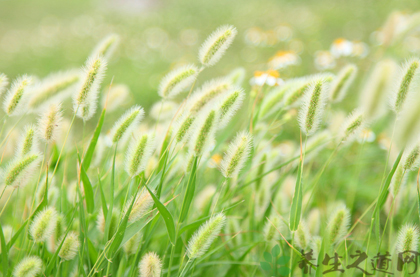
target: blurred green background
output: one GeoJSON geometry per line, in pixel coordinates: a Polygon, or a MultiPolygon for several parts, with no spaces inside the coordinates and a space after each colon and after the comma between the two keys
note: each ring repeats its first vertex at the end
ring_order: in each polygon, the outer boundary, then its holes
{"type": "MultiPolygon", "coordinates": [[[[121,37],[121,43],[109,67],[105,84],[114,76],[114,83],[126,83],[130,88],[137,103],[147,108],[159,99],[156,90],[160,80],[170,69],[181,63],[197,62],[198,48],[208,35],[221,24],[232,24],[238,28],[238,37],[220,63],[206,71],[199,79],[199,83],[212,77],[226,74],[240,65],[247,70],[247,85],[255,70],[266,70],[266,61],[279,50],[293,50],[298,52],[302,61],[300,66],[291,67],[281,73],[281,77],[296,76],[316,72],[314,64],[314,54],[320,50],[328,50],[335,39],[341,37],[351,40],[360,40],[366,43],[372,48],[372,33],[381,27],[390,13],[395,10],[411,13],[420,8],[419,0],[380,1],[376,0],[336,0],[298,1],[260,0],[256,1],[244,0],[229,1],[223,0],[186,0],[176,1],[154,0],[70,0],[0,0],[0,72],[6,73],[11,79],[20,74],[27,73],[42,77],[52,72],[81,66],[97,42],[109,33],[118,33],[121,37]],[[250,30],[258,30],[257,34],[250,38],[250,30]]],[[[362,72],[368,69],[361,67],[362,72]]]]}

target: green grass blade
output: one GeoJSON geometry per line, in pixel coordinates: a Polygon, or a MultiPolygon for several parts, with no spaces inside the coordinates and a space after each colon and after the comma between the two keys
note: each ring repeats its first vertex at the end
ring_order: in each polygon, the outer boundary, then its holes
{"type": "Polygon", "coordinates": [[[102,184],[99,174],[98,177],[98,181],[100,193],[101,199],[101,203],[104,216],[105,219],[107,217],[108,209],[106,204],[106,200],[102,185],[102,184]]]}
{"type": "Polygon", "coordinates": [[[302,171],[303,161],[301,160],[298,167],[298,174],[295,187],[295,190],[293,198],[291,207],[289,223],[290,229],[292,231],[296,231],[298,227],[300,221],[302,208],[302,171]]]}
{"type": "Polygon", "coordinates": [[[88,147],[87,151],[84,157],[83,162],[82,164],[86,171],[89,169],[94,152],[99,136],[101,132],[105,117],[106,110],[105,107],[102,111],[101,115],[93,135],[88,147]]]}
{"type": "Polygon", "coordinates": [[[176,238],[175,231],[175,226],[174,221],[172,216],[165,206],[160,202],[154,194],[148,187],[149,186],[145,185],[151,196],[156,206],[163,218],[167,229],[170,240],[173,245],[175,245],[176,238]]]}
{"type": "Polygon", "coordinates": [[[386,181],[381,191],[380,195],[378,199],[378,203],[375,209],[374,214],[379,210],[382,208],[385,203],[389,193],[389,187],[391,183],[392,179],[393,176],[398,166],[403,154],[404,150],[405,149],[402,149],[399,154],[393,165],[393,166],[390,172],[387,177],[386,181]]]}
{"type": "MultiPolygon", "coordinates": [[[[88,213],[93,213],[94,209],[94,195],[92,185],[85,170],[83,166],[83,164],[81,164],[80,167],[80,175],[83,185],[86,203],[88,213]]],[[[78,155],[79,165],[81,162],[81,160],[79,154],[78,155]]]]}
{"type": "Polygon", "coordinates": [[[0,224],[0,237],[1,249],[2,249],[0,257],[1,257],[1,261],[3,276],[7,276],[8,268],[8,250],[5,239],[2,227],[0,224]]]}
{"type": "Polygon", "coordinates": [[[114,203],[114,192],[115,172],[115,163],[117,150],[117,146],[115,146],[115,150],[113,159],[112,168],[111,180],[110,191],[110,196],[109,200],[108,213],[106,217],[105,223],[105,227],[104,236],[105,240],[110,240],[109,231],[112,218],[113,209],[114,203]]]}
{"type": "Polygon", "coordinates": [[[198,157],[195,157],[193,167],[190,175],[189,178],[186,190],[179,219],[179,223],[182,223],[186,218],[188,214],[191,203],[193,199],[195,190],[196,182],[196,177],[197,163],[198,157]]]}

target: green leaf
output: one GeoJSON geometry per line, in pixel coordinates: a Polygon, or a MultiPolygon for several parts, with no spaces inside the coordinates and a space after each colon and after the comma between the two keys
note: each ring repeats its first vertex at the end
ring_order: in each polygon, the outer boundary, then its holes
{"type": "Polygon", "coordinates": [[[271,253],[273,257],[277,257],[280,253],[280,249],[279,245],[276,244],[273,248],[272,247],[271,253]]]}
{"type": "Polygon", "coordinates": [[[290,229],[292,231],[296,231],[298,227],[300,220],[301,216],[302,204],[302,171],[303,161],[301,160],[298,167],[298,174],[296,182],[294,194],[291,207],[289,223],[290,229]]]}
{"type": "Polygon", "coordinates": [[[100,191],[101,201],[102,208],[104,216],[105,219],[107,217],[108,209],[106,204],[106,200],[102,185],[101,179],[100,178],[98,173],[98,182],[100,191]]]}
{"type": "Polygon", "coordinates": [[[130,214],[133,206],[136,199],[136,194],[133,198],[131,203],[123,218],[123,219],[116,232],[114,238],[110,247],[110,256],[112,257],[115,252],[117,251],[120,246],[122,241],[123,241],[126,228],[127,228],[128,220],[130,214]]]}
{"type": "Polygon", "coordinates": [[[289,275],[290,271],[291,270],[287,267],[280,267],[278,271],[278,272],[280,275],[281,276],[285,276],[289,275]]]}
{"type": "MultiPolygon", "coordinates": [[[[89,213],[93,213],[94,209],[94,196],[93,189],[91,183],[83,166],[83,164],[80,164],[80,176],[83,184],[84,191],[87,209],[87,210],[89,213]]],[[[79,163],[81,163],[81,160],[79,155],[78,153],[78,157],[79,163]]]]}
{"type": "Polygon", "coordinates": [[[2,226],[1,224],[0,226],[0,239],[1,251],[2,249],[1,254],[2,268],[3,276],[7,276],[8,270],[8,250],[3,231],[2,226]]]}
{"type": "Polygon", "coordinates": [[[404,150],[404,147],[400,152],[396,160],[395,161],[391,170],[387,177],[385,184],[382,189],[380,195],[378,199],[378,202],[375,208],[374,214],[382,208],[385,203],[389,193],[389,187],[392,180],[392,178],[398,166],[403,154],[404,150]]]}
{"type": "Polygon", "coordinates": [[[197,161],[198,157],[195,157],[193,167],[190,175],[189,178],[186,190],[179,219],[179,223],[182,223],[186,218],[188,214],[190,205],[193,199],[195,190],[196,180],[197,161]]]}
{"type": "Polygon", "coordinates": [[[172,216],[167,209],[156,197],[153,192],[149,189],[147,185],[145,185],[151,196],[156,206],[163,218],[165,222],[170,240],[173,245],[175,245],[176,240],[175,227],[174,221],[172,216]]]}
{"type": "Polygon", "coordinates": [[[265,262],[260,262],[261,266],[262,269],[266,271],[270,271],[271,269],[271,265],[269,263],[265,262]]]}
{"type": "Polygon", "coordinates": [[[83,166],[87,172],[88,168],[89,170],[90,165],[94,152],[100,133],[104,122],[106,109],[104,108],[102,112],[97,125],[94,133],[90,142],[86,153],[83,160],[83,166]]]}
{"type": "Polygon", "coordinates": [[[276,263],[279,265],[285,265],[289,262],[290,258],[289,256],[282,256],[278,258],[276,263]]]}
{"type": "Polygon", "coordinates": [[[264,259],[268,262],[271,263],[272,261],[272,257],[270,253],[266,252],[264,252],[263,255],[264,259]]]}
{"type": "Polygon", "coordinates": [[[115,164],[117,149],[118,144],[116,144],[115,149],[112,166],[111,182],[110,187],[110,196],[107,217],[106,215],[105,226],[104,237],[106,241],[110,239],[111,238],[109,232],[110,227],[112,219],[113,208],[114,202],[114,192],[115,172],[115,164]]]}

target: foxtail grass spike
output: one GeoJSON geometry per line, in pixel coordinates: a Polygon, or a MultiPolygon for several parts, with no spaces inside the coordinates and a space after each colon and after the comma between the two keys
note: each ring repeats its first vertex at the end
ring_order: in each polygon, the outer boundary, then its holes
{"type": "Polygon", "coordinates": [[[131,255],[136,254],[137,250],[141,247],[140,243],[142,238],[142,234],[139,232],[138,232],[122,246],[124,251],[127,255],[131,255]]]}
{"type": "Polygon", "coordinates": [[[43,265],[41,258],[40,258],[36,256],[29,256],[20,261],[15,268],[13,272],[13,276],[16,277],[33,277],[38,276],[41,272],[43,265]]]}
{"type": "Polygon", "coordinates": [[[401,188],[403,188],[407,180],[407,177],[405,173],[405,169],[400,165],[399,164],[392,178],[389,190],[394,199],[396,198],[401,190],[401,188]]]}
{"type": "Polygon", "coordinates": [[[73,98],[74,111],[77,111],[77,115],[85,120],[89,119],[94,113],[96,109],[96,104],[99,90],[106,70],[107,64],[104,58],[100,56],[96,56],[88,59],[84,68],[83,71],[80,84],[73,98]]]}
{"type": "Polygon", "coordinates": [[[15,159],[11,162],[3,173],[4,180],[4,184],[7,186],[18,187],[22,187],[26,185],[30,181],[32,176],[36,169],[41,159],[40,155],[36,153],[32,153],[34,154],[29,154],[23,157],[19,157],[15,159]]]}
{"type": "MultiPolygon", "coordinates": [[[[136,221],[143,217],[150,209],[151,208],[153,204],[153,200],[151,196],[147,190],[143,190],[140,194],[136,196],[136,199],[132,207],[131,213],[130,213],[128,221],[131,223],[136,221]]],[[[124,212],[125,214],[128,210],[132,202],[133,198],[132,198],[126,202],[126,206],[125,207],[124,212]]]]}
{"type": "Polygon", "coordinates": [[[353,82],[356,76],[357,72],[357,68],[354,64],[350,64],[341,69],[337,76],[334,80],[331,85],[330,92],[330,100],[333,102],[339,102],[343,100],[350,86],[353,82]]]}
{"type": "Polygon", "coordinates": [[[117,143],[119,141],[124,137],[127,137],[135,127],[139,124],[143,117],[144,113],[144,111],[142,107],[138,106],[134,106],[128,111],[120,117],[114,125],[110,133],[111,140],[113,143],[117,143]]]}
{"type": "Polygon", "coordinates": [[[24,75],[15,80],[6,94],[4,99],[3,106],[5,113],[9,116],[13,116],[22,114],[26,112],[25,106],[28,100],[29,95],[27,95],[27,91],[28,91],[33,82],[33,77],[24,75]]]}
{"type": "Polygon", "coordinates": [[[194,234],[190,240],[188,244],[187,252],[189,259],[195,259],[200,257],[205,254],[214,240],[220,232],[225,224],[226,218],[223,212],[215,215],[207,221],[202,225],[200,227],[194,234]]]}
{"type": "Polygon", "coordinates": [[[37,154],[38,150],[38,143],[37,130],[34,125],[29,125],[24,128],[24,131],[18,143],[17,153],[17,157],[23,157],[32,152],[37,154]]]}
{"type": "Polygon", "coordinates": [[[397,67],[396,63],[392,60],[384,60],[377,63],[374,67],[373,71],[368,77],[362,90],[360,94],[360,98],[359,100],[361,108],[365,115],[367,120],[371,121],[377,119],[383,115],[384,115],[387,109],[387,102],[389,95],[391,91],[392,84],[397,67]]]}
{"type": "Polygon", "coordinates": [[[347,233],[350,222],[350,214],[349,210],[345,207],[344,206],[340,206],[335,208],[329,219],[328,226],[327,224],[327,229],[329,240],[331,244],[336,244],[344,239],[344,238],[347,233]]]}
{"type": "MultiPolygon", "coordinates": [[[[114,235],[117,230],[119,221],[119,211],[115,208],[114,208],[112,213],[110,226],[109,229],[109,234],[110,236],[114,235]]],[[[97,220],[97,222],[96,220],[98,230],[103,234],[104,234],[105,230],[105,218],[102,210],[101,209],[98,215],[97,220]]]]}
{"type": "Polygon", "coordinates": [[[344,122],[341,128],[341,139],[342,141],[346,141],[348,142],[355,138],[362,131],[365,126],[365,121],[364,116],[360,110],[354,110],[347,118],[344,122]]]}
{"type": "Polygon", "coordinates": [[[233,89],[231,92],[227,93],[225,97],[223,97],[218,105],[219,115],[219,119],[218,128],[220,129],[226,127],[233,116],[235,114],[242,104],[243,100],[245,97],[243,90],[238,88],[239,89],[233,89]]]}
{"type": "Polygon", "coordinates": [[[417,144],[413,147],[412,147],[408,153],[404,158],[402,162],[404,171],[405,170],[412,171],[418,170],[420,163],[420,145],[418,144],[417,144]]]}
{"type": "Polygon", "coordinates": [[[195,128],[191,142],[190,149],[194,156],[199,156],[203,154],[207,149],[214,141],[214,137],[217,125],[218,115],[215,110],[210,110],[209,112],[205,113],[199,121],[195,128]]]}
{"type": "Polygon", "coordinates": [[[232,42],[236,35],[237,31],[235,27],[228,25],[222,26],[212,33],[206,40],[201,47],[199,51],[199,59],[203,66],[207,66],[206,67],[215,65],[221,58],[232,42]]]}
{"type": "Polygon", "coordinates": [[[153,153],[155,147],[154,136],[151,134],[145,134],[137,138],[133,138],[132,142],[131,142],[127,151],[126,158],[126,172],[131,176],[135,176],[139,174],[146,169],[147,164],[153,153]]]}
{"type": "Polygon", "coordinates": [[[140,277],[161,277],[162,263],[158,255],[153,252],[149,252],[144,255],[141,260],[139,264],[139,271],[140,277]]]}
{"type": "Polygon", "coordinates": [[[221,165],[222,174],[227,178],[237,177],[237,176],[244,165],[250,154],[252,146],[252,136],[247,132],[240,132],[232,142],[229,146],[221,165]]]}
{"type": "Polygon", "coordinates": [[[36,243],[40,243],[47,240],[53,233],[56,227],[58,215],[57,211],[52,207],[48,207],[38,213],[35,217],[31,225],[29,230],[31,237],[36,243]]]}
{"type": "Polygon", "coordinates": [[[78,234],[74,233],[76,232],[70,231],[65,238],[60,238],[59,246],[63,240],[64,239],[64,241],[58,255],[64,260],[72,260],[77,254],[79,250],[80,244],[78,234]]]}
{"type": "Polygon", "coordinates": [[[177,120],[174,127],[174,136],[177,142],[180,142],[185,140],[189,138],[192,133],[194,126],[196,122],[196,117],[189,114],[190,113],[184,112],[177,120]]]}
{"type": "Polygon", "coordinates": [[[108,60],[109,60],[119,43],[120,37],[116,34],[109,34],[109,35],[102,39],[95,48],[92,54],[91,55],[92,57],[101,56],[108,60]]]}
{"type": "Polygon", "coordinates": [[[311,239],[311,238],[308,227],[304,221],[301,221],[299,224],[298,228],[295,232],[295,236],[294,237],[296,245],[302,249],[305,250],[309,247],[311,239]]]}
{"type": "Polygon", "coordinates": [[[169,73],[163,78],[161,82],[158,90],[158,94],[163,98],[172,98],[190,87],[193,83],[197,77],[198,73],[198,68],[194,65],[186,65],[188,66],[183,66],[174,70],[169,73]]]}
{"type": "Polygon", "coordinates": [[[246,74],[246,70],[242,67],[240,67],[235,69],[227,76],[227,77],[234,86],[242,86],[245,79],[246,74]]]}
{"type": "Polygon", "coordinates": [[[219,78],[221,79],[216,79],[206,83],[196,92],[192,94],[191,99],[187,105],[189,108],[190,113],[194,115],[199,113],[201,111],[216,98],[224,94],[231,86],[231,82],[226,78],[219,78]]]}
{"type": "Polygon", "coordinates": [[[106,112],[112,112],[116,110],[128,102],[130,95],[130,90],[128,86],[124,84],[112,84],[112,86],[109,86],[105,88],[102,94],[103,94],[102,103],[102,105],[104,108],[106,103],[106,112]]]}
{"type": "Polygon", "coordinates": [[[81,74],[80,70],[68,70],[70,71],[54,73],[48,76],[34,85],[30,90],[30,99],[28,103],[28,109],[38,111],[43,111],[45,107],[52,102],[61,102],[75,92],[77,84],[79,83],[81,78],[81,74]]]}
{"type": "Polygon", "coordinates": [[[402,252],[404,257],[401,258],[405,259],[407,255],[411,255],[410,252],[405,252],[408,251],[417,252],[418,248],[420,234],[419,233],[418,226],[414,224],[407,224],[400,228],[397,239],[396,247],[396,251],[398,254],[402,252]]]}
{"type": "Polygon", "coordinates": [[[6,75],[2,73],[0,73],[0,96],[1,96],[7,87],[9,83],[9,81],[6,75]]]}
{"type": "Polygon", "coordinates": [[[417,88],[419,80],[420,68],[419,70],[420,64],[420,59],[412,59],[405,64],[401,70],[401,75],[391,99],[391,106],[395,113],[399,113],[401,112],[409,94],[417,88]]]}
{"type": "Polygon", "coordinates": [[[38,131],[40,138],[44,140],[45,142],[49,143],[53,142],[56,138],[59,132],[59,128],[61,127],[62,115],[61,105],[52,103],[48,108],[40,117],[38,123],[38,131]]]}
{"type": "Polygon", "coordinates": [[[308,136],[309,136],[315,133],[319,127],[323,113],[326,99],[325,94],[327,90],[328,82],[323,78],[314,81],[305,93],[302,106],[300,110],[298,118],[301,130],[308,136]]]}
{"type": "Polygon", "coordinates": [[[407,145],[413,144],[418,141],[420,132],[420,98],[416,97],[406,105],[401,113],[400,118],[397,125],[395,133],[396,133],[396,141],[400,147],[404,147],[407,145]]]}
{"type": "Polygon", "coordinates": [[[265,241],[269,242],[272,241],[276,241],[278,240],[280,236],[279,231],[282,231],[280,223],[280,220],[278,216],[272,216],[269,218],[271,219],[266,221],[264,229],[264,237],[265,241]]]}

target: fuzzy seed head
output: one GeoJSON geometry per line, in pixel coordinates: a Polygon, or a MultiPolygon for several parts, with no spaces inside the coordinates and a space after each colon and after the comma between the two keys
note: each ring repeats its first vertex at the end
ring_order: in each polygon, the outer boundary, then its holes
{"type": "Polygon", "coordinates": [[[30,178],[36,169],[39,163],[41,157],[38,153],[33,153],[20,158],[20,157],[16,158],[9,164],[4,173],[4,182],[6,186],[21,187],[27,184],[30,180],[30,178]]]}
{"type": "Polygon", "coordinates": [[[336,208],[334,212],[331,214],[327,227],[328,234],[329,236],[329,240],[331,244],[335,244],[343,240],[348,230],[348,229],[350,222],[350,214],[349,210],[345,207],[341,206],[336,208]]]}
{"type": "MultiPolygon", "coordinates": [[[[119,217],[118,218],[119,211],[114,208],[112,214],[111,221],[109,229],[109,236],[113,236],[117,230],[118,227],[119,217]]],[[[99,231],[103,234],[104,234],[105,230],[105,222],[106,218],[105,218],[102,210],[100,210],[100,211],[97,218],[97,227],[99,231]]]]}
{"type": "Polygon", "coordinates": [[[278,231],[278,230],[282,231],[280,223],[280,220],[278,216],[271,216],[270,219],[270,221],[267,220],[266,224],[265,222],[264,233],[264,239],[268,242],[272,241],[276,241],[279,239],[280,235],[278,231]]]}
{"type": "Polygon", "coordinates": [[[214,137],[216,128],[216,124],[218,119],[218,115],[215,110],[210,110],[208,113],[204,114],[196,127],[191,141],[190,150],[195,156],[199,156],[203,154],[207,149],[214,141],[214,137]]]}
{"type": "Polygon", "coordinates": [[[53,142],[56,138],[60,130],[59,131],[60,124],[62,120],[62,114],[61,105],[59,104],[51,103],[47,111],[42,114],[41,115],[38,122],[38,129],[39,135],[45,142],[49,143],[53,142]]]}
{"type": "Polygon", "coordinates": [[[404,170],[413,171],[417,170],[419,166],[420,162],[420,145],[418,144],[411,148],[411,149],[407,156],[406,156],[402,162],[404,170]]]}
{"type": "Polygon", "coordinates": [[[17,153],[17,157],[23,157],[32,152],[37,153],[38,149],[38,144],[37,131],[34,125],[30,125],[26,126],[18,144],[17,153]]]}
{"type": "Polygon", "coordinates": [[[365,115],[368,120],[372,120],[376,119],[384,114],[386,110],[386,106],[387,97],[389,97],[390,89],[392,87],[392,83],[397,66],[393,60],[384,60],[376,64],[372,72],[369,76],[364,86],[360,95],[360,105],[365,115]]]}
{"type": "Polygon", "coordinates": [[[96,56],[88,59],[84,68],[78,90],[74,97],[73,101],[74,111],[77,111],[77,115],[82,118],[86,121],[92,117],[96,110],[96,105],[99,89],[103,79],[107,66],[106,62],[102,56],[96,56]]]}
{"type": "Polygon", "coordinates": [[[347,118],[344,122],[341,128],[341,137],[342,141],[346,141],[348,142],[355,138],[362,131],[365,126],[365,123],[364,116],[360,110],[354,110],[347,118]]]}
{"type": "Polygon", "coordinates": [[[107,113],[111,112],[116,110],[122,106],[128,101],[130,94],[130,90],[128,86],[124,84],[114,84],[111,86],[106,87],[104,91],[103,90],[102,105],[104,108],[106,103],[106,107],[107,113]]]}
{"type": "Polygon", "coordinates": [[[183,113],[177,120],[175,124],[175,130],[174,135],[177,142],[180,142],[187,139],[191,135],[194,124],[197,118],[193,116],[188,113],[183,113]]]}
{"type": "Polygon", "coordinates": [[[119,43],[120,39],[120,37],[116,34],[109,34],[109,35],[102,39],[95,48],[92,54],[90,55],[93,57],[101,56],[108,60],[109,60],[119,43]]]}
{"type": "Polygon", "coordinates": [[[325,91],[327,91],[327,83],[325,79],[321,78],[312,83],[308,88],[306,92],[304,97],[302,106],[299,113],[299,118],[298,118],[301,130],[308,136],[314,134],[319,127],[325,104],[325,91]]]}
{"type": "Polygon", "coordinates": [[[131,176],[135,176],[139,174],[146,169],[148,162],[152,155],[155,148],[155,140],[153,134],[144,134],[138,138],[134,138],[131,142],[127,151],[126,158],[126,172],[131,176]]]}
{"type": "Polygon", "coordinates": [[[31,85],[33,81],[33,77],[24,75],[19,77],[15,80],[6,94],[4,99],[3,106],[5,113],[9,116],[13,116],[22,114],[26,112],[25,107],[26,103],[28,99],[27,92],[31,85]]]}
{"type": "Polygon", "coordinates": [[[57,244],[60,245],[63,239],[64,238],[64,241],[58,255],[64,260],[71,260],[77,255],[80,245],[79,239],[77,234],[72,231],[68,233],[66,237],[61,238],[59,243],[57,244]]]}
{"type": "Polygon", "coordinates": [[[113,143],[117,143],[119,141],[124,137],[124,138],[130,135],[132,130],[139,124],[143,117],[144,113],[144,111],[142,107],[138,106],[134,106],[128,111],[119,118],[112,129],[110,133],[111,140],[113,143]]]}
{"type": "Polygon", "coordinates": [[[191,97],[191,99],[187,105],[191,114],[193,115],[197,114],[205,108],[209,104],[211,104],[214,99],[224,94],[231,86],[231,82],[226,78],[219,78],[221,79],[216,79],[206,83],[196,92],[195,91],[191,97]]]}
{"type": "Polygon", "coordinates": [[[171,120],[177,111],[179,105],[175,102],[162,100],[162,101],[155,103],[152,107],[150,111],[150,116],[157,121],[160,121],[165,122],[171,120]]]}
{"type": "MultiPolygon", "coordinates": [[[[131,223],[136,221],[143,217],[150,209],[154,203],[152,198],[150,194],[147,190],[143,190],[140,194],[136,196],[136,199],[132,207],[131,213],[130,213],[128,221],[131,223]]],[[[124,211],[125,214],[127,212],[133,200],[133,198],[132,198],[127,201],[124,211]]]]}
{"type": "Polygon", "coordinates": [[[53,102],[58,102],[63,100],[70,95],[71,92],[76,89],[76,85],[80,82],[81,74],[80,70],[70,70],[66,72],[61,72],[55,73],[50,75],[33,86],[30,91],[30,99],[28,103],[29,109],[33,110],[40,111],[44,110],[45,106],[53,102]]]}
{"type": "Polygon", "coordinates": [[[32,238],[36,243],[40,243],[47,240],[51,236],[55,230],[57,223],[58,214],[54,207],[47,207],[36,215],[30,227],[30,234],[32,238]]]}
{"type": "Polygon", "coordinates": [[[56,227],[54,231],[47,241],[47,247],[49,251],[49,252],[53,253],[56,251],[57,247],[60,244],[59,239],[64,235],[66,228],[66,224],[65,219],[63,215],[58,213],[57,218],[56,227]]]}
{"type": "Polygon", "coordinates": [[[150,253],[145,254],[141,260],[139,264],[139,271],[140,277],[160,277],[161,275],[162,263],[158,255],[153,252],[148,252],[150,253]]]}
{"type": "Polygon", "coordinates": [[[249,133],[244,131],[237,134],[236,138],[230,144],[223,160],[221,164],[221,171],[225,178],[237,177],[240,171],[244,165],[250,154],[252,146],[252,137],[249,133]]]}
{"type": "Polygon", "coordinates": [[[9,81],[6,75],[2,73],[0,75],[0,97],[5,90],[9,83],[9,81]]]}
{"type": "Polygon", "coordinates": [[[417,97],[412,100],[414,101],[409,101],[405,106],[401,113],[396,130],[396,140],[400,147],[403,147],[407,145],[413,144],[418,141],[418,137],[420,133],[420,98],[417,97]]]}
{"type": "Polygon", "coordinates": [[[227,76],[227,77],[234,86],[241,86],[243,82],[245,79],[246,72],[244,68],[240,67],[235,69],[227,76]]]}
{"type": "Polygon", "coordinates": [[[293,82],[286,82],[284,85],[273,88],[264,98],[261,104],[260,116],[263,118],[272,114],[282,107],[283,103],[283,99],[288,91],[293,85],[293,82]]]}
{"type": "Polygon", "coordinates": [[[294,80],[293,80],[283,85],[287,85],[289,86],[286,94],[283,100],[283,105],[287,107],[293,105],[301,100],[310,85],[311,84],[309,79],[307,78],[298,78],[294,80]]]}
{"type": "Polygon", "coordinates": [[[219,121],[218,128],[220,129],[226,127],[233,115],[235,114],[242,104],[245,95],[242,89],[234,89],[225,96],[223,98],[220,102],[218,106],[218,110],[220,111],[219,116],[219,121]]]}
{"type": "Polygon", "coordinates": [[[189,258],[194,259],[198,258],[205,254],[214,240],[220,232],[223,227],[225,223],[226,219],[225,215],[222,213],[220,213],[215,215],[203,224],[194,234],[190,240],[188,244],[187,253],[189,258]]]}
{"type": "Polygon", "coordinates": [[[215,65],[221,58],[232,42],[235,37],[237,33],[236,28],[230,25],[222,26],[212,33],[206,40],[201,47],[199,51],[199,59],[203,66],[207,66],[206,67],[215,65]]]}
{"type": "Polygon", "coordinates": [[[172,98],[174,97],[192,85],[196,78],[198,74],[198,68],[194,65],[186,65],[188,66],[183,66],[174,70],[169,73],[163,78],[161,82],[158,90],[158,94],[163,98],[172,98]]]}
{"type": "Polygon", "coordinates": [[[392,178],[391,183],[389,189],[393,198],[396,198],[401,190],[402,187],[406,184],[407,178],[405,171],[401,165],[402,164],[399,164],[392,178]]]}
{"type": "Polygon", "coordinates": [[[411,91],[415,90],[420,77],[420,59],[412,59],[405,64],[401,70],[401,75],[397,84],[397,87],[393,93],[391,100],[391,106],[395,113],[399,113],[401,112],[409,94],[411,94],[411,91]]]}
{"type": "Polygon", "coordinates": [[[321,215],[319,209],[315,209],[317,208],[311,210],[307,218],[307,225],[309,229],[310,234],[312,235],[316,235],[318,234],[320,229],[321,215]]]}
{"type": "Polygon", "coordinates": [[[39,257],[35,256],[31,256],[24,258],[15,268],[12,275],[15,277],[34,277],[41,273],[41,272],[43,265],[42,261],[39,257]]]}
{"type": "Polygon", "coordinates": [[[200,191],[195,198],[194,204],[196,209],[200,211],[204,211],[208,206],[212,200],[214,195],[215,195],[217,189],[216,188],[214,185],[207,185],[207,186],[203,188],[204,189],[200,191]]]}
{"type": "MultiPolygon", "coordinates": [[[[397,254],[400,253],[407,251],[412,251],[416,252],[418,250],[418,246],[420,234],[419,233],[418,226],[414,224],[407,224],[401,228],[398,235],[396,246],[396,250],[397,254]]],[[[408,255],[410,255],[409,252],[408,255]]]]}
{"type": "Polygon", "coordinates": [[[299,225],[297,230],[295,232],[295,237],[294,235],[296,245],[302,249],[305,250],[310,246],[311,237],[309,231],[309,229],[306,224],[305,221],[301,221],[299,225]]]}
{"type": "Polygon", "coordinates": [[[123,246],[123,248],[124,252],[128,255],[131,255],[136,254],[136,253],[140,246],[140,242],[142,238],[142,234],[139,232],[137,232],[134,236],[129,239],[123,246]]]}
{"type": "Polygon", "coordinates": [[[354,64],[350,64],[341,69],[337,76],[334,80],[331,85],[330,94],[330,100],[333,102],[341,102],[344,98],[350,86],[353,82],[356,76],[357,72],[357,68],[354,64]]]}

